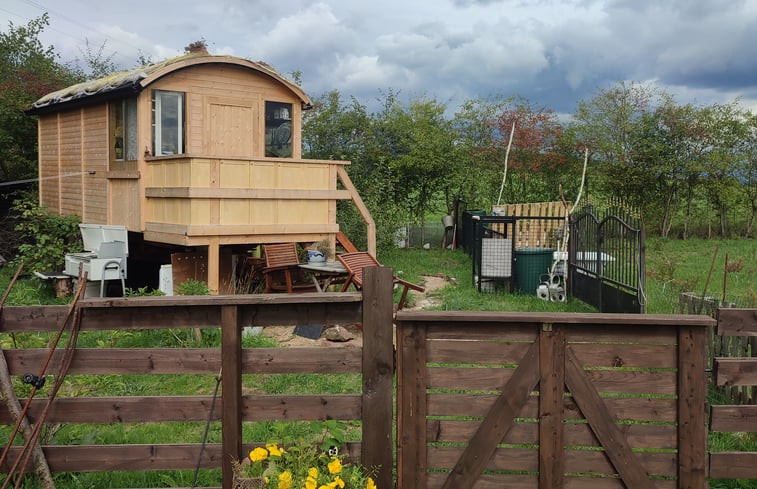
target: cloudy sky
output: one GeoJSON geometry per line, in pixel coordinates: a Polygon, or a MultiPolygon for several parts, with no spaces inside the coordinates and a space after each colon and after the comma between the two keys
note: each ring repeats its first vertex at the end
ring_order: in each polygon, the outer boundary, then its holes
{"type": "Polygon", "coordinates": [[[757,113],[757,0],[248,0],[133,0],[123,1],[101,0],[97,6],[92,0],[4,0],[0,6],[0,27],[6,31],[9,20],[18,26],[48,11],[51,21],[41,40],[54,46],[64,62],[81,58],[86,40],[96,49],[105,41],[105,53],[114,53],[113,61],[124,68],[135,67],[140,53],[156,61],[183,53],[183,46],[204,37],[212,54],[228,54],[269,63],[284,74],[301,71],[303,90],[315,97],[334,88],[369,105],[387,90],[399,91],[402,97],[431,96],[454,107],[462,100],[479,97],[519,95],[564,115],[574,112],[577,102],[621,80],[653,83],[673,94],[679,102],[706,104],[739,100],[757,113]]]}

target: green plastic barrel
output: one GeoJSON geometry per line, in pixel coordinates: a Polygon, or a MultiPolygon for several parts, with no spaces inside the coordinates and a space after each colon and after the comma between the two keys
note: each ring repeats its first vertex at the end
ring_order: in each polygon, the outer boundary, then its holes
{"type": "Polygon", "coordinates": [[[515,260],[515,276],[516,286],[519,291],[529,294],[535,294],[538,287],[541,282],[541,276],[547,274],[552,265],[554,249],[548,248],[529,247],[515,250],[514,254],[515,260]]]}

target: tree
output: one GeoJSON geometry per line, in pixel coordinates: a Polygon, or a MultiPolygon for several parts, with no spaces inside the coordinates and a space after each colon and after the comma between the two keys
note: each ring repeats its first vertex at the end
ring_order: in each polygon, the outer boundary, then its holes
{"type": "Polygon", "coordinates": [[[736,102],[726,104],[715,104],[705,109],[704,113],[708,120],[708,133],[710,140],[703,167],[703,185],[706,197],[719,214],[720,235],[724,237],[729,233],[728,214],[737,207],[737,203],[742,195],[743,182],[745,177],[744,171],[748,171],[748,165],[742,164],[749,155],[748,148],[745,144],[751,136],[751,122],[753,115],[749,111],[741,109],[736,102]]]}
{"type": "Polygon", "coordinates": [[[393,148],[394,157],[389,161],[391,167],[396,201],[401,203],[409,218],[417,222],[423,222],[427,211],[431,210],[438,201],[446,179],[453,171],[454,163],[454,136],[452,124],[445,117],[446,106],[434,99],[419,99],[412,100],[406,108],[398,103],[393,104],[381,120],[394,143],[393,148]]]}
{"type": "Polygon", "coordinates": [[[564,130],[553,111],[544,107],[534,107],[528,100],[517,99],[509,102],[492,122],[497,139],[492,143],[499,148],[499,153],[504,154],[509,143],[509,136],[515,124],[515,129],[508,161],[508,172],[509,182],[505,182],[509,202],[533,202],[541,200],[552,200],[558,196],[558,186],[550,187],[554,182],[545,176],[558,174],[566,162],[566,156],[557,149],[564,130]]]}
{"type": "Polygon", "coordinates": [[[36,120],[23,113],[41,96],[82,80],[72,70],[58,63],[52,46],[45,48],[38,39],[39,35],[48,24],[48,16],[45,14],[40,17],[32,20],[25,26],[16,26],[10,22],[7,32],[0,32],[0,181],[11,181],[36,177],[37,173],[37,135],[36,120]]]}

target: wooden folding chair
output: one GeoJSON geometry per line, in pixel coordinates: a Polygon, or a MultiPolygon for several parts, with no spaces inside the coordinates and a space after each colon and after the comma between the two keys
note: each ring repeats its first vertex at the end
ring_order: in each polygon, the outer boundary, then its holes
{"type": "Polygon", "coordinates": [[[265,292],[269,293],[277,291],[286,291],[287,293],[304,292],[314,292],[317,290],[314,283],[306,278],[299,266],[299,259],[295,243],[285,243],[283,244],[263,245],[266,266],[262,271],[266,281],[266,287],[265,292]]]}
{"type": "MultiPolygon", "coordinates": [[[[363,269],[366,267],[377,267],[382,265],[368,252],[356,252],[354,253],[344,253],[337,255],[337,258],[342,264],[348,272],[348,277],[344,284],[342,291],[346,291],[350,284],[354,285],[356,289],[360,290],[363,285],[363,269]]],[[[400,299],[398,303],[397,310],[401,310],[405,303],[409,288],[420,292],[424,292],[425,288],[421,286],[398,278],[393,275],[393,283],[399,285],[403,286],[403,288],[400,299]]]]}

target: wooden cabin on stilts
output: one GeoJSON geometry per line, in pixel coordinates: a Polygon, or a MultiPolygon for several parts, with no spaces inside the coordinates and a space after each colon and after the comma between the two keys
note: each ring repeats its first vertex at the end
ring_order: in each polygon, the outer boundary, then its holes
{"type": "Polygon", "coordinates": [[[130,278],[141,272],[149,282],[156,283],[159,266],[182,259],[187,267],[205,274],[210,293],[230,293],[234,257],[264,243],[330,241],[333,247],[339,228],[336,212],[338,199],[353,200],[367,225],[367,248],[375,255],[375,224],[344,169],[350,162],[302,159],[302,111],[310,107],[310,98],[298,87],[264,63],[228,56],[214,56],[201,49],[166,61],[89,81],[46,95],[32,105],[29,114],[38,116],[40,203],[61,215],[79,215],[83,223],[126,226],[129,239],[130,278]]]}

